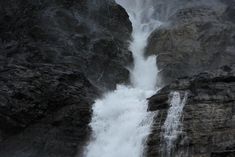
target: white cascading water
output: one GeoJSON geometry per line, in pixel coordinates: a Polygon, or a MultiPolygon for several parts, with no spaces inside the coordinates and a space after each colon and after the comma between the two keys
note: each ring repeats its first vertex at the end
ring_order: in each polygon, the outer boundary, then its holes
{"type": "Polygon", "coordinates": [[[152,95],[156,92],[156,83],[158,70],[156,66],[156,57],[152,56],[145,59],[144,56],[144,49],[147,44],[147,39],[152,31],[157,27],[160,26],[160,22],[156,20],[152,17],[154,11],[153,7],[153,0],[117,0],[115,1],[125,8],[128,13],[133,26],[133,34],[132,32],[133,41],[131,42],[130,49],[133,53],[134,61],[134,67],[131,71],[131,82],[132,86],[118,85],[116,90],[105,94],[103,98],[97,100],[93,106],[93,114],[92,121],[90,125],[93,132],[93,139],[87,147],[85,154],[86,157],[141,157],[143,153],[145,139],[149,133],[153,115],[153,113],[147,113],[147,103],[146,98],[152,95]]]}
{"type": "Polygon", "coordinates": [[[182,131],[182,127],[181,120],[183,109],[186,103],[188,97],[188,93],[186,91],[185,93],[183,97],[184,98],[181,98],[181,94],[178,92],[176,91],[171,93],[172,96],[170,104],[170,107],[168,111],[167,117],[166,119],[163,127],[164,131],[163,137],[164,139],[164,150],[162,156],[163,157],[170,157],[174,154],[173,153],[175,146],[175,142],[181,133],[182,131]]]}

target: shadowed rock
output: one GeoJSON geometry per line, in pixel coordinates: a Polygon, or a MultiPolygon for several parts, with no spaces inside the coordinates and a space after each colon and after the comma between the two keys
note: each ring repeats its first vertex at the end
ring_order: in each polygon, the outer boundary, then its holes
{"type": "Polygon", "coordinates": [[[0,83],[1,87],[0,92],[0,156],[7,157],[72,157],[81,152],[87,141],[90,133],[90,129],[88,125],[91,119],[92,112],[91,106],[95,98],[105,90],[114,89],[117,83],[127,83],[129,78],[129,73],[126,68],[132,61],[132,56],[128,49],[132,27],[127,14],[124,9],[113,1],[89,0],[10,0],[0,2],[0,83]]]}

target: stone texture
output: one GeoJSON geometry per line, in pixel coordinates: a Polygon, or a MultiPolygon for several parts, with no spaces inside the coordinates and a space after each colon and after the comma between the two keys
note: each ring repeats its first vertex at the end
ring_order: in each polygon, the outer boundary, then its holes
{"type": "Polygon", "coordinates": [[[233,157],[235,154],[235,101],[235,67],[224,66],[220,70],[211,72],[212,73],[207,72],[196,75],[192,77],[188,77],[177,80],[162,89],[155,95],[149,98],[149,111],[158,111],[154,119],[152,127],[152,131],[148,138],[146,152],[148,157],[160,157],[163,150],[163,145],[164,141],[162,136],[163,132],[163,125],[167,115],[167,111],[169,107],[169,102],[168,97],[170,92],[174,91],[178,91],[182,93],[186,91],[190,93],[182,114],[182,118],[183,130],[176,142],[174,156],[181,154],[185,157],[233,157]]]}
{"type": "Polygon", "coordinates": [[[18,66],[7,66],[1,68],[0,83],[1,87],[0,106],[1,139],[0,144],[0,156],[8,157],[25,156],[54,156],[56,157],[73,156],[81,149],[89,135],[90,129],[87,124],[90,122],[92,112],[91,111],[91,105],[94,98],[98,96],[97,90],[86,78],[83,74],[77,71],[70,70],[66,67],[43,65],[40,64],[40,66],[36,65],[28,67],[18,66]]]}
{"type": "Polygon", "coordinates": [[[0,115],[0,156],[5,157],[68,157],[81,156],[81,153],[89,137],[90,129],[88,125],[91,119],[92,111],[91,106],[94,100],[98,96],[105,90],[114,89],[117,83],[123,83],[128,82],[129,76],[129,71],[124,67],[132,63],[132,59],[131,52],[128,51],[128,42],[132,29],[128,16],[124,9],[111,0],[24,0],[11,0],[7,1],[0,1],[0,115]]]}
{"type": "MultiPolygon", "coordinates": [[[[162,80],[161,84],[167,84],[179,77],[191,76],[204,71],[216,69],[224,65],[229,65],[234,63],[235,54],[234,39],[235,28],[233,14],[234,3],[230,2],[229,4],[224,2],[211,2],[211,6],[202,2],[195,3],[190,1],[188,5],[186,2],[181,2],[184,5],[178,6],[175,4],[181,3],[174,0],[175,11],[171,10],[169,15],[164,20],[162,27],[153,32],[149,39],[149,43],[146,51],[146,55],[156,54],[158,57],[157,63],[160,70],[160,76],[162,80]]],[[[167,3],[165,5],[169,7],[167,3]]]]}
{"type": "Polygon", "coordinates": [[[102,87],[115,88],[116,83],[120,83],[127,82],[129,73],[124,66],[130,64],[132,59],[131,52],[128,51],[128,44],[127,42],[130,38],[132,27],[127,14],[124,9],[112,1],[86,0],[73,1],[63,0],[47,0],[29,1],[31,0],[21,1],[11,0],[0,3],[1,11],[0,22],[1,20],[0,33],[1,38],[0,41],[1,54],[0,63],[5,64],[40,63],[63,64],[77,69],[84,73],[95,85],[102,87]]]}
{"type": "Polygon", "coordinates": [[[235,99],[234,84],[235,43],[234,36],[235,31],[234,18],[234,10],[235,0],[205,1],[185,1],[173,0],[171,1],[160,1],[156,2],[156,6],[162,9],[156,9],[156,16],[163,21],[163,25],[154,31],[149,38],[149,43],[146,49],[146,56],[154,54],[158,56],[157,63],[160,70],[159,76],[161,81],[159,83],[163,88],[155,95],[149,98],[149,111],[158,111],[154,119],[151,133],[148,138],[146,156],[153,157],[162,156],[164,150],[163,127],[167,114],[169,106],[169,94],[173,91],[178,91],[183,94],[185,91],[189,92],[189,98],[182,115],[183,131],[179,138],[176,141],[174,156],[197,157],[231,157],[235,156],[235,142],[234,97],[235,99]]]}

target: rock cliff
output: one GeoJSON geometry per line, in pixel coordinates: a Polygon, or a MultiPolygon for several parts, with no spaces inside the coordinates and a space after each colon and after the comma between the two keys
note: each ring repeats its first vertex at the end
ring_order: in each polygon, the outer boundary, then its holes
{"type": "MultiPolygon", "coordinates": [[[[132,30],[132,26],[126,11],[112,0],[10,0],[6,1],[2,0],[0,4],[0,136],[0,157],[79,157],[90,136],[91,131],[89,125],[92,113],[91,106],[94,100],[105,91],[112,89],[119,83],[127,83],[129,78],[129,72],[125,67],[132,64],[132,56],[128,48],[132,30]]],[[[235,157],[235,151],[235,59],[235,0],[158,0],[155,4],[155,16],[163,22],[162,26],[151,34],[146,51],[146,56],[154,54],[158,56],[157,63],[160,70],[159,76],[160,84],[164,87],[149,99],[149,111],[158,111],[153,122],[152,131],[147,140],[146,157],[160,157],[163,150],[163,126],[169,107],[169,96],[172,91],[177,91],[181,93],[187,91],[189,96],[182,114],[182,131],[175,142],[174,156],[182,153],[187,157],[235,157]]]]}
{"type": "Polygon", "coordinates": [[[164,132],[163,125],[165,121],[169,107],[169,96],[172,91],[177,91],[181,93],[181,95],[185,92],[189,93],[187,102],[184,107],[181,119],[182,125],[182,131],[176,141],[173,156],[177,156],[194,157],[233,157],[235,154],[235,113],[234,109],[235,95],[235,67],[230,67],[224,66],[218,71],[201,73],[192,77],[186,77],[175,81],[162,89],[155,95],[149,98],[149,111],[158,111],[154,119],[154,122],[152,126],[152,132],[148,139],[146,152],[148,157],[161,157],[161,155],[164,150],[163,143],[164,145],[163,132],[164,132]]]}
{"type": "MultiPolygon", "coordinates": [[[[206,70],[213,70],[225,65],[229,65],[234,63],[235,54],[234,39],[235,26],[232,16],[233,18],[234,3],[228,5],[225,1],[219,2],[211,2],[211,6],[207,3],[198,1],[194,6],[194,1],[186,3],[187,2],[176,3],[178,1],[173,1],[175,7],[164,20],[162,27],[153,32],[149,39],[149,43],[146,51],[146,55],[155,54],[159,57],[157,63],[160,70],[160,77],[162,77],[162,84],[167,84],[177,78],[185,76],[191,76],[206,70]]],[[[171,3],[164,3],[169,9],[171,3]]]]}
{"type": "Polygon", "coordinates": [[[131,64],[132,60],[131,54],[128,50],[128,42],[132,29],[128,16],[124,9],[113,1],[93,0],[10,0],[0,2],[0,83],[1,87],[0,92],[0,156],[5,157],[73,157],[81,151],[89,136],[90,130],[88,125],[91,119],[92,112],[91,107],[93,100],[105,90],[114,89],[116,84],[128,82],[129,73],[125,66],[131,64]]]}
{"type": "Polygon", "coordinates": [[[163,88],[157,94],[149,98],[149,111],[157,111],[153,124],[151,133],[148,138],[146,151],[147,157],[163,157],[164,151],[164,123],[169,112],[170,96],[172,92],[177,91],[181,93],[188,92],[189,94],[188,100],[183,110],[181,121],[182,123],[182,131],[176,140],[172,157],[178,156],[193,157],[235,157],[235,109],[234,71],[235,55],[235,38],[234,11],[235,1],[231,0],[209,1],[181,1],[176,0],[164,2],[159,1],[156,5],[160,8],[169,8],[156,11],[156,16],[162,17],[163,25],[152,33],[149,39],[149,43],[146,49],[146,56],[154,54],[157,55],[157,63],[160,70],[159,76],[162,78],[160,84],[163,88]]]}

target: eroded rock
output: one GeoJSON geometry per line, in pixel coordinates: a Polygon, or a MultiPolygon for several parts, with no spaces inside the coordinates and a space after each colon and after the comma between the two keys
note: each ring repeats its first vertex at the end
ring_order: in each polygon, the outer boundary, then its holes
{"type": "MultiPolygon", "coordinates": [[[[179,77],[190,76],[197,74],[206,70],[210,70],[217,69],[224,65],[229,65],[234,63],[235,53],[234,42],[235,44],[234,38],[235,26],[231,17],[233,14],[233,5],[229,5],[222,3],[216,7],[212,5],[216,3],[211,2],[211,6],[207,5],[202,2],[198,2],[198,4],[194,6],[187,5],[187,3],[177,9],[168,17],[160,28],[153,32],[149,39],[149,43],[146,51],[146,55],[154,54],[158,56],[157,64],[161,71],[160,76],[162,80],[161,84],[167,84],[179,77]]],[[[193,2],[188,3],[194,4],[193,2]]]]}
{"type": "Polygon", "coordinates": [[[235,118],[234,105],[235,97],[235,91],[234,87],[235,83],[235,74],[234,67],[231,68],[229,72],[224,69],[228,69],[225,67],[215,72],[208,73],[204,73],[191,77],[179,79],[161,90],[149,99],[149,111],[159,111],[154,120],[152,127],[152,131],[148,139],[147,146],[147,157],[160,157],[163,147],[164,140],[163,137],[163,125],[167,115],[169,100],[164,98],[168,97],[169,93],[173,91],[187,92],[189,93],[187,102],[183,110],[182,119],[183,128],[181,133],[176,142],[174,156],[181,154],[184,156],[200,157],[225,156],[235,156],[235,124],[234,126],[235,118]]]}
{"type": "Polygon", "coordinates": [[[91,130],[88,125],[91,119],[92,113],[92,102],[105,90],[114,89],[117,83],[127,83],[129,78],[129,73],[126,68],[132,61],[131,53],[128,49],[132,27],[127,14],[124,9],[113,1],[89,0],[10,0],[0,2],[0,83],[1,87],[0,92],[0,156],[9,157],[69,157],[80,156],[83,149],[89,137],[91,130]]]}

